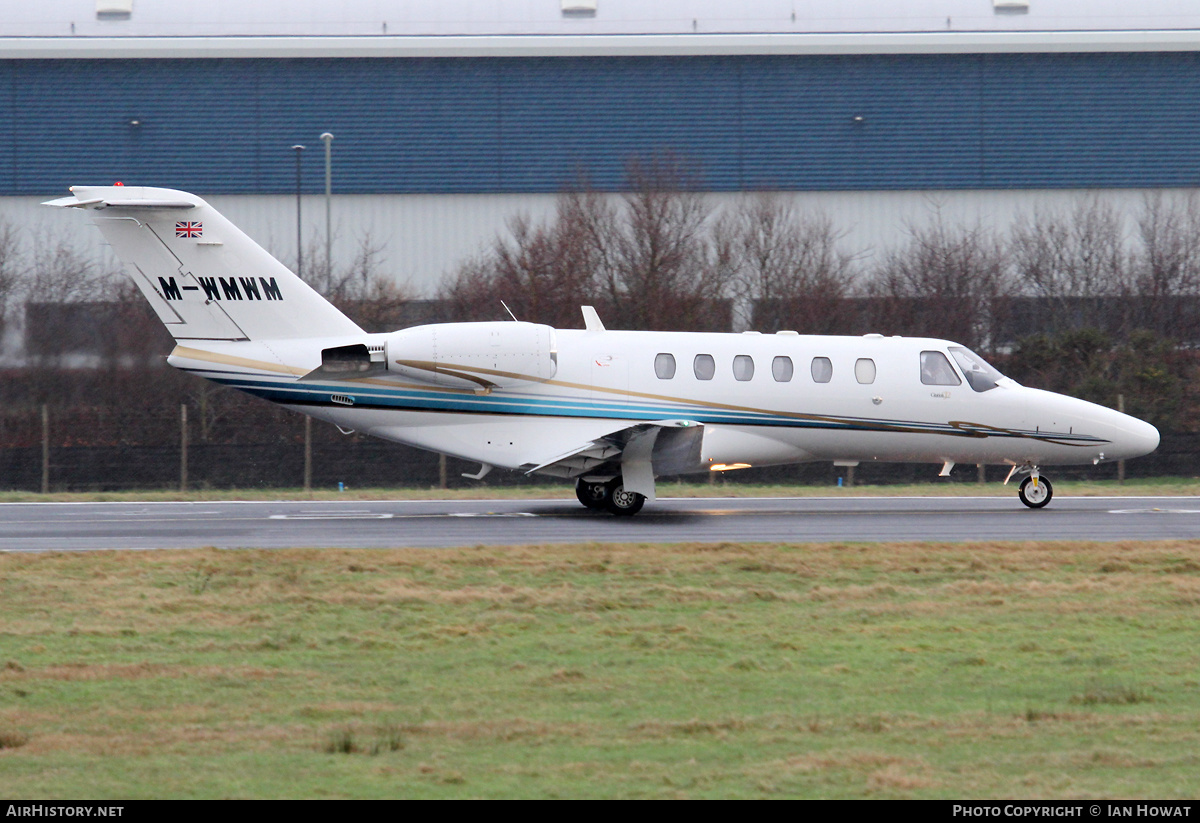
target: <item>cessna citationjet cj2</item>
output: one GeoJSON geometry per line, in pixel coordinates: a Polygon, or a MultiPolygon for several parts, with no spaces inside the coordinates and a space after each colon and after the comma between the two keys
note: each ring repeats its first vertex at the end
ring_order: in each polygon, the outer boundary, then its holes
{"type": "Polygon", "coordinates": [[[1053,490],[1041,466],[1097,463],[1145,455],[1158,447],[1159,433],[1143,421],[1085,401],[1019,385],[963,346],[941,339],[895,337],[618,331],[606,329],[594,310],[583,306],[583,331],[517,321],[433,324],[373,335],[365,332],[200,198],[175,190],[131,187],[72,187],[70,195],[47,205],[86,209],[177,343],[167,360],[173,366],[253,394],[338,426],[479,463],[478,479],[494,468],[573,479],[582,504],[619,515],[633,514],[654,497],[656,476],[813,461],[892,461],[940,463],[945,475],[955,463],[1009,465],[1009,478],[1026,474],[1018,489],[1021,502],[1038,509],[1050,501],[1053,490]]]}

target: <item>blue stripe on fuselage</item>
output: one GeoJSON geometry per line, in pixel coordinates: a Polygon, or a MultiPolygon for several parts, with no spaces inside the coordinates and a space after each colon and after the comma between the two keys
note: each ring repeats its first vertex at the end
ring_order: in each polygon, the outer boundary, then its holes
{"type": "Polygon", "coordinates": [[[752,425],[851,431],[897,431],[960,436],[1049,439],[1080,444],[1108,442],[1088,435],[997,430],[968,424],[956,426],[940,423],[845,417],[826,419],[816,416],[790,416],[750,410],[719,409],[683,401],[676,405],[628,400],[621,402],[578,397],[558,398],[535,397],[528,395],[489,395],[447,394],[417,389],[396,389],[364,385],[349,387],[344,384],[281,382],[264,375],[257,379],[245,372],[186,369],[209,379],[271,401],[285,404],[348,407],[330,402],[330,394],[352,395],[355,399],[354,408],[370,408],[400,411],[433,411],[451,413],[624,419],[633,421],[684,418],[707,424],[752,425]]]}

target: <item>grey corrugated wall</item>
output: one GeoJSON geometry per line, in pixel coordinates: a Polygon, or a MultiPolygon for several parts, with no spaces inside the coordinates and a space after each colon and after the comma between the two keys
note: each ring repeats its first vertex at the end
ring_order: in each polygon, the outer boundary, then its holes
{"type": "Polygon", "coordinates": [[[668,150],[695,162],[709,191],[769,188],[799,190],[1032,188],[1193,186],[1200,175],[1200,55],[1189,53],[1128,54],[550,58],[211,60],[61,60],[0,62],[0,195],[57,193],[69,184],[112,182],[180,187],[202,193],[285,193],[294,190],[293,143],[306,142],[305,189],[315,193],[324,185],[320,132],[336,133],[336,191],[344,193],[443,193],[556,192],[584,175],[599,189],[619,189],[628,158],[668,150]]]}

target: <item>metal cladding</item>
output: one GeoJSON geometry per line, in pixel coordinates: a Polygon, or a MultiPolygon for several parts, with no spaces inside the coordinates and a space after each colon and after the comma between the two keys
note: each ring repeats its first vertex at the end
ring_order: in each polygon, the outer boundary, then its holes
{"type": "MultiPolygon", "coordinates": [[[[296,137],[332,129],[338,133],[336,192],[421,193],[557,192],[583,178],[602,191],[623,188],[628,159],[670,151],[697,167],[702,188],[719,192],[770,187],[787,190],[1189,187],[1196,179],[1195,143],[1200,142],[1200,52],[1181,52],[537,57],[314,59],[57,59],[0,61],[0,195],[45,194],[79,181],[153,182],[208,193],[291,193],[295,186],[295,158],[285,149],[296,137]]],[[[321,157],[311,152],[305,190],[324,191],[321,157]]]]}

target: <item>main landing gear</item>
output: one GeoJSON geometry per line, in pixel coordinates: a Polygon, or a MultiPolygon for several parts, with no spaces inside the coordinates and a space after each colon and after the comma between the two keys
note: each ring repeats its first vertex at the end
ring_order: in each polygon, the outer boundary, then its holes
{"type": "Polygon", "coordinates": [[[1041,476],[1038,467],[1027,464],[1020,466],[1014,465],[1005,481],[1006,485],[1014,474],[1027,472],[1031,475],[1021,482],[1018,492],[1019,498],[1023,504],[1031,508],[1038,509],[1045,507],[1053,497],[1053,488],[1051,482],[1041,476]]]}
{"type": "Polygon", "coordinates": [[[606,511],[619,516],[632,516],[641,510],[645,502],[645,496],[635,492],[626,491],[621,478],[617,477],[607,482],[593,482],[578,480],[576,486],[576,494],[579,501],[590,510],[606,511]]]}

